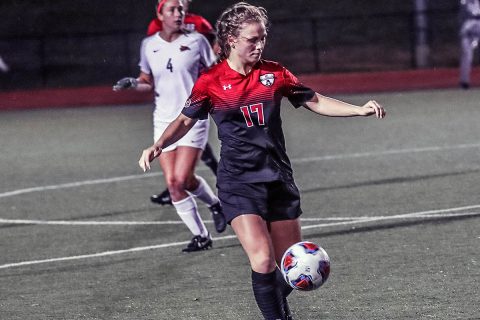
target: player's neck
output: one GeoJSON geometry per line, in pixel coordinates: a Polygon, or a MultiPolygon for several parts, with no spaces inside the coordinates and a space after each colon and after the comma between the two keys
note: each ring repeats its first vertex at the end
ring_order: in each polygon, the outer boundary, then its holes
{"type": "Polygon", "coordinates": [[[182,30],[164,30],[166,29],[159,31],[159,34],[162,39],[168,42],[172,42],[182,35],[182,30]]]}
{"type": "Polygon", "coordinates": [[[239,73],[243,75],[247,75],[248,74],[252,71],[254,64],[250,64],[242,62],[239,58],[234,56],[230,56],[227,58],[227,62],[230,68],[239,73]]]}

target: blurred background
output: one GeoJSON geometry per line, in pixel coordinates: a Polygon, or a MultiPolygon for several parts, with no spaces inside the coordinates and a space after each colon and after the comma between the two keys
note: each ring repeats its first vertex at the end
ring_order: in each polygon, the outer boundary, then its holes
{"type": "MultiPolygon", "coordinates": [[[[272,25],[264,58],[280,61],[296,74],[397,70],[429,68],[458,67],[459,39],[458,0],[315,0],[266,0],[249,2],[264,6],[268,11],[272,25]]],[[[62,0],[51,1],[39,0],[2,0],[0,4],[2,19],[0,26],[0,56],[9,67],[9,72],[0,73],[0,91],[9,91],[19,89],[60,88],[99,85],[110,85],[121,77],[138,75],[139,47],[149,22],[154,16],[155,0],[118,0],[114,2],[93,0],[70,1],[62,0]]],[[[236,1],[193,0],[189,11],[204,16],[213,24],[223,9],[236,1]]]]}

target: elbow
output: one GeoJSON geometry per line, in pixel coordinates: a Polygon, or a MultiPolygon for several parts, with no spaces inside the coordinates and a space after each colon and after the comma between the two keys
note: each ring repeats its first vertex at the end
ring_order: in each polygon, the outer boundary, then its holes
{"type": "Polygon", "coordinates": [[[188,117],[182,114],[180,114],[178,119],[182,127],[183,127],[188,130],[195,124],[196,120],[188,117]]]}

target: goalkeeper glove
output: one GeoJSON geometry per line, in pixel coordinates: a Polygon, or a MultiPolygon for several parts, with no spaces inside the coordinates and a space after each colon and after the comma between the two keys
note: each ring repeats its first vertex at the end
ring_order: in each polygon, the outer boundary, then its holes
{"type": "Polygon", "coordinates": [[[118,81],[113,87],[113,91],[119,91],[125,89],[136,88],[138,85],[138,80],[132,77],[125,77],[118,81]]]}

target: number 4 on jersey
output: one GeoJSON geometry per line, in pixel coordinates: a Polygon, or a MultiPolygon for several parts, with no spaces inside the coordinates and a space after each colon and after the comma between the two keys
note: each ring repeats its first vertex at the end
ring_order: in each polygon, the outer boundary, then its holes
{"type": "Polygon", "coordinates": [[[173,72],[173,66],[171,62],[171,58],[170,57],[167,63],[166,68],[168,70],[170,70],[170,72],[173,72]]]}
{"type": "Polygon", "coordinates": [[[264,118],[263,108],[263,104],[261,103],[257,103],[259,104],[255,104],[248,106],[244,106],[240,107],[240,109],[245,119],[247,126],[247,127],[251,127],[254,125],[252,119],[251,114],[253,113],[257,113],[258,124],[261,125],[265,125],[264,118]]]}

